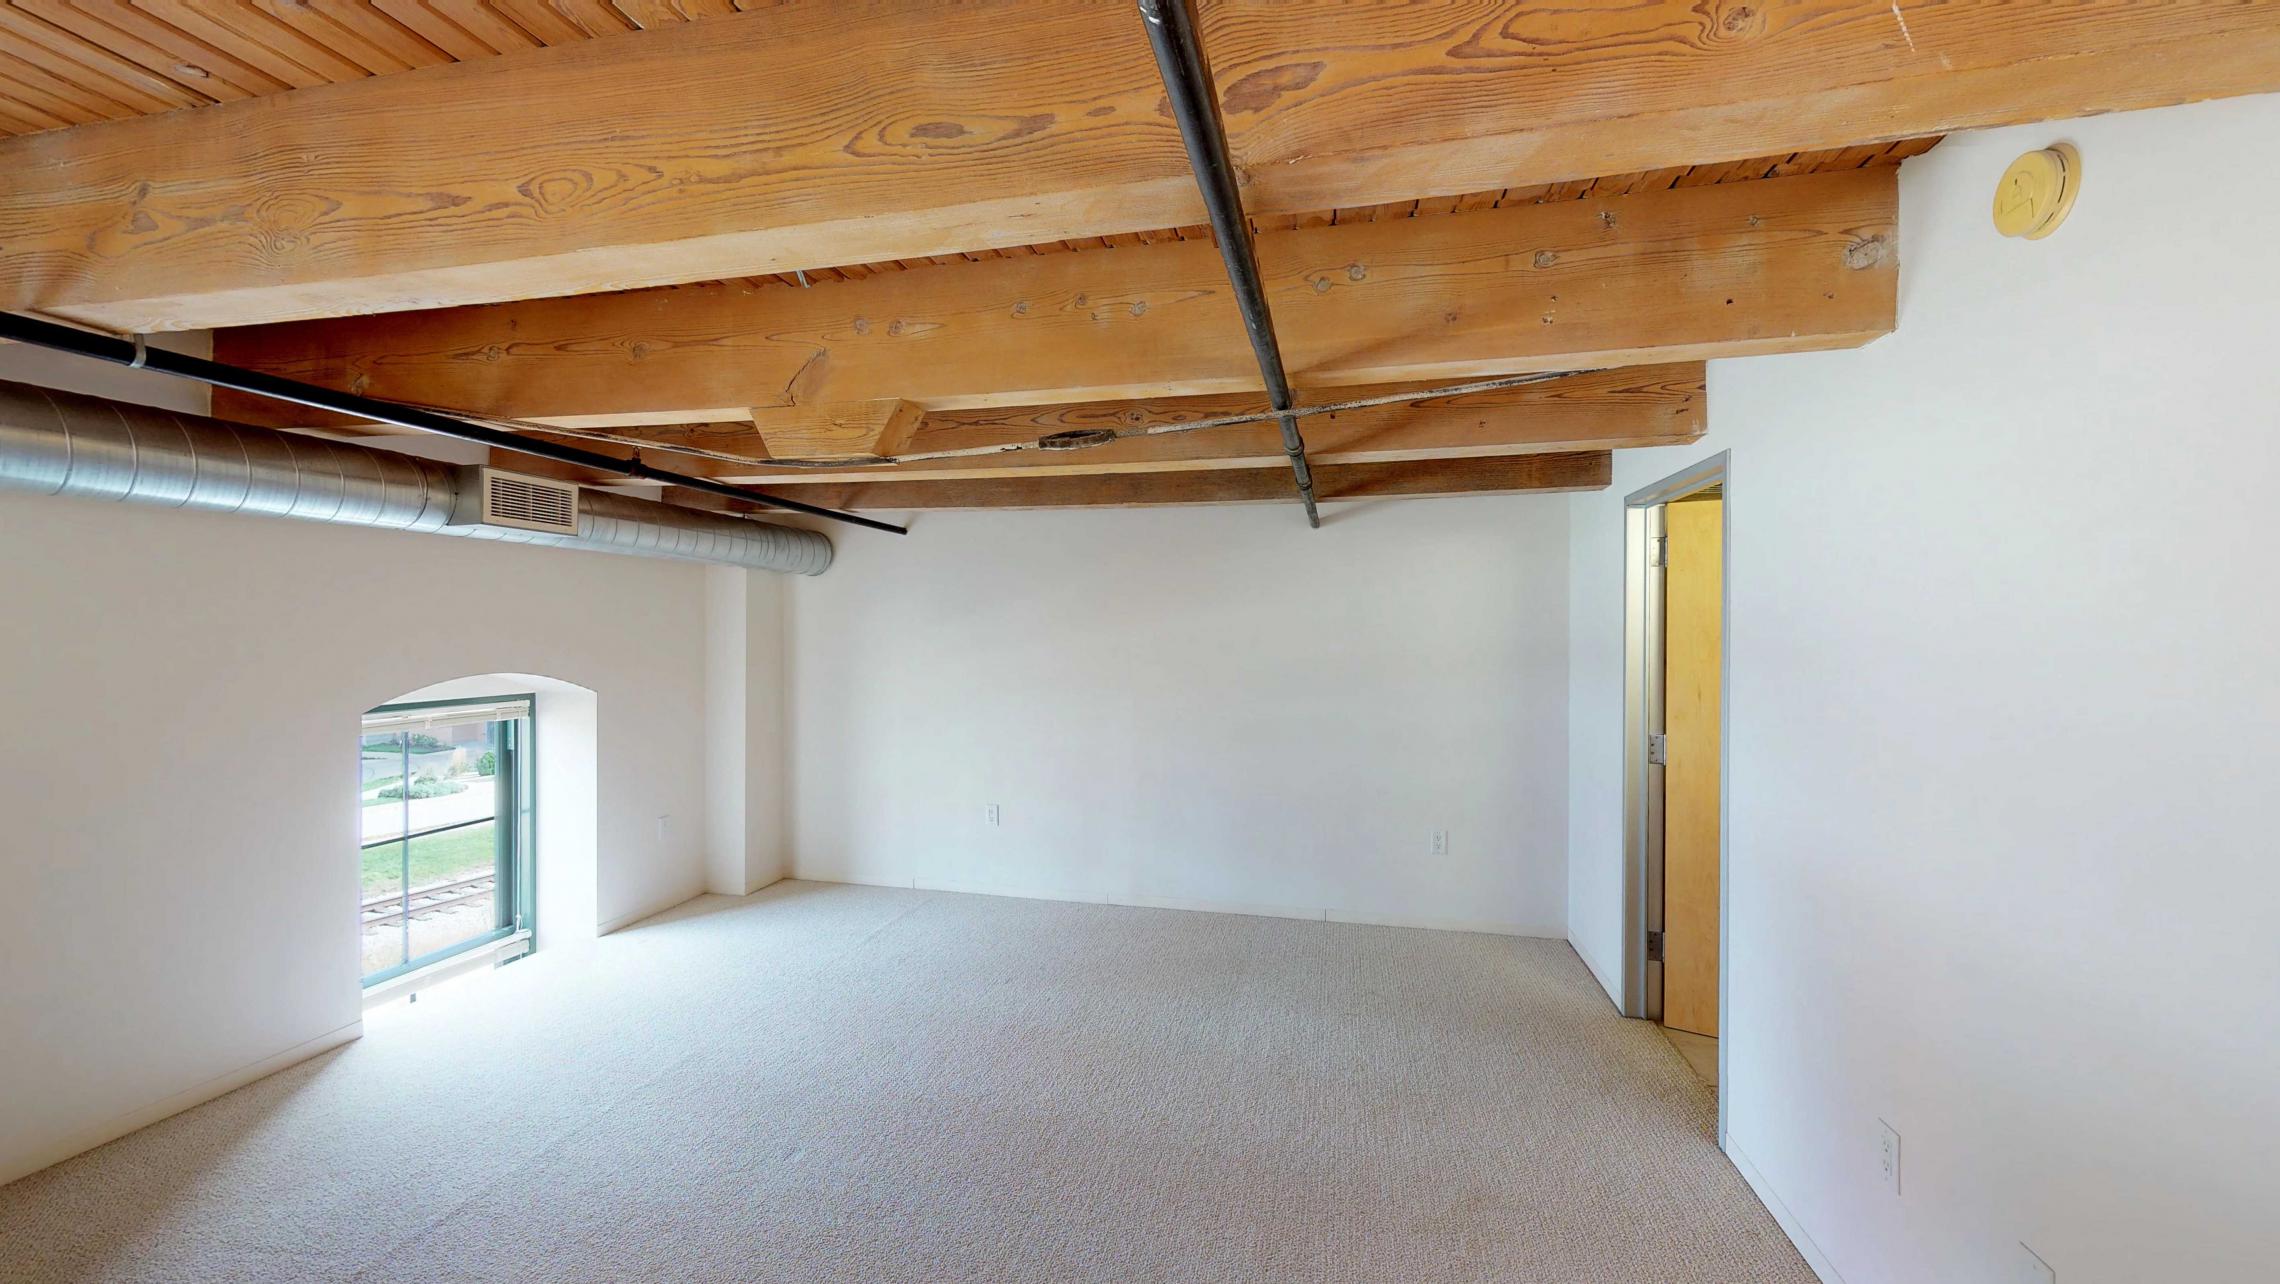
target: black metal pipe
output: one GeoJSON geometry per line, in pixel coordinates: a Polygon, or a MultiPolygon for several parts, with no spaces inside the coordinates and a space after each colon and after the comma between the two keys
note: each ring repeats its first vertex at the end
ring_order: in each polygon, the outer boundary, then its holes
{"type": "Polygon", "coordinates": [[[907,527],[651,466],[637,459],[624,459],[478,425],[445,414],[361,396],[156,348],[141,343],[0,311],[0,338],[134,367],[377,422],[396,425],[621,476],[688,488],[715,495],[897,534],[907,534],[907,527]]]}
{"type": "MultiPolygon", "coordinates": [[[[1243,211],[1237,183],[1190,0],[1138,0],[1171,109],[1178,124],[1273,410],[1287,413],[1295,404],[1260,278],[1249,222],[1243,211]]],[[[1284,445],[1310,525],[1320,527],[1313,479],[1295,414],[1282,413],[1278,418],[1284,445]]]]}

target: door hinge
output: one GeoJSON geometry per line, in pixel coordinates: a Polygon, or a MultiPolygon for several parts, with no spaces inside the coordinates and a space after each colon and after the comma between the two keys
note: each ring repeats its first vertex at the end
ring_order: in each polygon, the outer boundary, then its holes
{"type": "Polygon", "coordinates": [[[1667,567],[1668,547],[1668,535],[1659,535],[1654,537],[1650,552],[1650,564],[1655,567],[1667,567]]]}
{"type": "Polygon", "coordinates": [[[1664,957],[1664,934],[1660,931],[1649,931],[1646,935],[1646,956],[1648,962],[1662,962],[1664,957]]]}
{"type": "Polygon", "coordinates": [[[1667,733],[1649,733],[1646,748],[1648,765],[1668,765],[1667,733]]]}

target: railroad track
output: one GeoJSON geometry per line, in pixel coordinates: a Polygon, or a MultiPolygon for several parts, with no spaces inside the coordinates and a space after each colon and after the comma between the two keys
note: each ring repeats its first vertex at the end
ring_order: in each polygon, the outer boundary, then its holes
{"type": "Polygon", "coordinates": [[[393,893],[362,901],[360,926],[372,927],[401,921],[408,917],[416,919],[490,896],[495,891],[496,873],[488,872],[472,877],[414,888],[408,895],[393,893]]]}

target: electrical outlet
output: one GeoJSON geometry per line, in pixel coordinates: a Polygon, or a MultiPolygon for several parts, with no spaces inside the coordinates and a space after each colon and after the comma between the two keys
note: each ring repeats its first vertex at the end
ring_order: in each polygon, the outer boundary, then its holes
{"type": "Polygon", "coordinates": [[[2017,1284],[2057,1284],[2055,1270],[2045,1262],[2029,1247],[2021,1243],[2019,1265],[2016,1277],[2017,1284]]]}
{"type": "Polygon", "coordinates": [[[1001,813],[1000,804],[990,803],[985,806],[985,819],[987,824],[992,827],[997,827],[1001,825],[1001,813]]]}
{"type": "Polygon", "coordinates": [[[1430,851],[1433,856],[1447,856],[1449,849],[1448,832],[1444,829],[1436,829],[1431,832],[1430,851]]]}
{"type": "Polygon", "coordinates": [[[1890,1125],[1878,1120],[1882,1130],[1880,1144],[1880,1178],[1896,1195],[1900,1193],[1901,1171],[1901,1137],[1890,1125]]]}

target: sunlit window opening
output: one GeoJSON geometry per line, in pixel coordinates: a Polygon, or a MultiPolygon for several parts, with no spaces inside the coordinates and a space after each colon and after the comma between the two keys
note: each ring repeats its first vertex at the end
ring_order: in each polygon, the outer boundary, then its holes
{"type": "Polygon", "coordinates": [[[360,909],[363,982],[369,986],[532,928],[533,791],[530,764],[532,700],[518,698],[391,705],[372,710],[364,719],[360,744],[360,909]]]}

